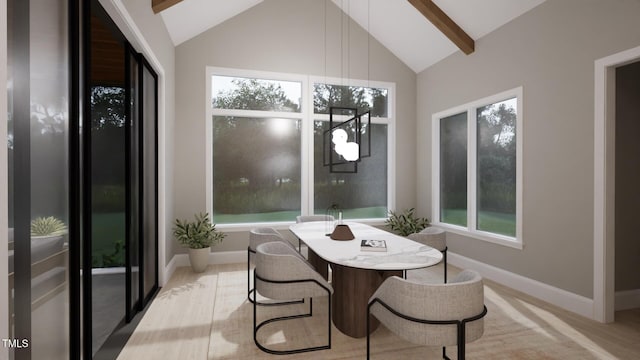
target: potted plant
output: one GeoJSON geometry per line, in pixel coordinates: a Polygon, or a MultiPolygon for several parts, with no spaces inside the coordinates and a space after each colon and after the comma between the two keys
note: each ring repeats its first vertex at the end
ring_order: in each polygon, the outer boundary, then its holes
{"type": "Polygon", "coordinates": [[[65,236],[67,232],[67,228],[63,221],[53,216],[47,217],[37,217],[31,221],[30,227],[32,258],[32,264],[49,256],[57,253],[61,251],[65,248],[65,236]]]}
{"type": "Polygon", "coordinates": [[[189,255],[190,263],[194,272],[203,272],[206,268],[211,247],[222,242],[226,234],[216,230],[215,225],[211,223],[208,213],[200,213],[195,215],[195,220],[191,221],[176,219],[173,234],[177,241],[183,246],[189,248],[189,255]]]}
{"type": "Polygon", "coordinates": [[[426,218],[415,217],[415,208],[406,209],[402,214],[398,214],[393,211],[389,211],[389,218],[385,222],[390,229],[398,235],[405,236],[418,232],[429,226],[429,220],[426,218]]]}
{"type": "Polygon", "coordinates": [[[66,234],[67,228],[63,221],[60,220],[53,216],[48,217],[38,217],[33,220],[32,221],[30,226],[31,238],[35,240],[39,239],[43,239],[55,237],[61,237],[66,234]]]}

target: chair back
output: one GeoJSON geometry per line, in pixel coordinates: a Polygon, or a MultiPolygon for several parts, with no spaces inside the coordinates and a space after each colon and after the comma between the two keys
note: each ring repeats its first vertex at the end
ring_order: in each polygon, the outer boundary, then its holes
{"type": "Polygon", "coordinates": [[[335,220],[333,216],[331,215],[301,215],[296,217],[296,222],[299,223],[309,222],[316,221],[333,221],[335,220]]]}
{"type": "MultiPolygon", "coordinates": [[[[450,282],[445,284],[433,284],[419,283],[395,277],[388,278],[371,297],[370,302],[377,298],[398,312],[412,318],[434,321],[443,321],[468,319],[483,313],[484,309],[484,290],[481,276],[477,272],[470,270],[464,270],[450,282]]],[[[388,328],[399,336],[413,343],[432,346],[448,346],[457,344],[457,325],[443,325],[427,324],[411,321],[395,315],[378,303],[374,303],[371,307],[371,313],[388,328]]],[[[480,319],[466,323],[465,336],[465,343],[471,342],[481,337],[484,330],[484,319],[480,319]]]]}
{"type": "Polygon", "coordinates": [[[277,241],[288,242],[278,231],[272,228],[268,227],[261,227],[250,230],[249,239],[249,248],[255,252],[258,245],[269,242],[277,241]]]}
{"type": "Polygon", "coordinates": [[[287,300],[328,295],[325,289],[332,289],[328,282],[318,274],[308,262],[291,247],[279,241],[261,244],[257,246],[255,259],[256,267],[255,271],[256,277],[255,287],[258,293],[268,298],[278,300],[287,300]]]}
{"type": "Polygon", "coordinates": [[[442,229],[430,226],[417,233],[411,234],[407,237],[410,239],[423,244],[434,248],[440,251],[444,251],[447,247],[446,242],[446,232],[442,229]]]}

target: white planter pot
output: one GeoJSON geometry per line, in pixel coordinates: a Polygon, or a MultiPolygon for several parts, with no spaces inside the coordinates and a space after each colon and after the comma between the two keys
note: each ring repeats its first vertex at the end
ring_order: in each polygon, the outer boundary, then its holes
{"type": "Polygon", "coordinates": [[[206,248],[198,249],[189,249],[189,258],[191,266],[193,271],[197,273],[203,272],[206,268],[208,264],[209,257],[211,246],[206,248]]]}

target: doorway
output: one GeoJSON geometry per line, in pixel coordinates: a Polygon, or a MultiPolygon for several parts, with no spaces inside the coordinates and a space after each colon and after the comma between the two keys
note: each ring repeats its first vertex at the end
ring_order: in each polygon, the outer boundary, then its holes
{"type": "Polygon", "coordinates": [[[615,317],[615,286],[616,224],[615,213],[616,173],[615,169],[616,153],[616,92],[616,68],[638,61],[640,57],[640,46],[639,46],[595,61],[594,83],[594,277],[594,287],[593,316],[595,320],[603,322],[613,322],[615,317]]]}
{"type": "Polygon", "coordinates": [[[130,44],[97,0],[92,0],[85,10],[84,33],[86,37],[84,60],[85,68],[84,97],[89,100],[84,110],[82,139],[84,156],[82,166],[83,182],[83,269],[91,269],[90,276],[83,276],[84,332],[84,358],[105,359],[114,357],[128,337],[126,324],[131,322],[138,313],[143,310],[158,289],[157,202],[157,76],[147,61],[130,44]]]}
{"type": "Polygon", "coordinates": [[[158,287],[158,213],[157,76],[150,64],[128,42],[97,1],[57,0],[7,0],[7,126],[8,224],[6,257],[8,289],[5,330],[11,341],[5,352],[10,360],[49,359],[115,359],[158,287]]]}
{"type": "Polygon", "coordinates": [[[616,67],[615,82],[615,217],[614,224],[615,230],[615,311],[626,310],[640,307],[640,275],[637,268],[640,263],[640,243],[637,231],[636,218],[640,211],[640,153],[640,86],[640,61],[616,67]]]}

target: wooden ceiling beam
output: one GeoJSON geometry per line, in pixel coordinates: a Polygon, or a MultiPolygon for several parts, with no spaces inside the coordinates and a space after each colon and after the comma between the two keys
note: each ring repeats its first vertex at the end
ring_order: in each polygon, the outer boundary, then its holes
{"type": "Polygon", "coordinates": [[[178,3],[182,1],[183,0],[152,0],[152,9],[154,13],[155,14],[156,14],[178,3]]]}
{"type": "Polygon", "coordinates": [[[475,47],[475,43],[473,39],[431,0],[408,0],[416,9],[422,13],[425,17],[466,54],[468,55],[474,52],[475,47]]]}

